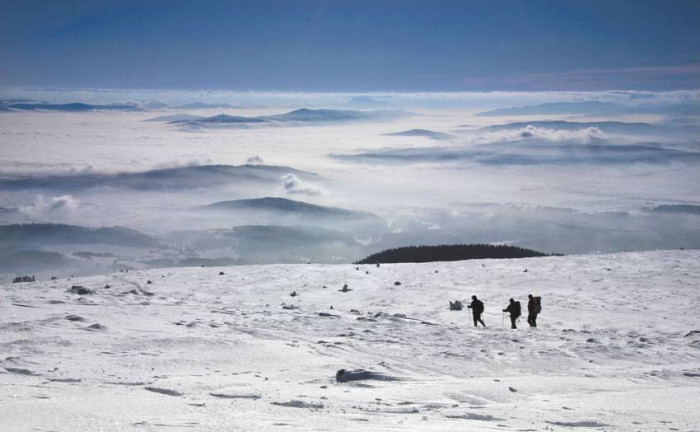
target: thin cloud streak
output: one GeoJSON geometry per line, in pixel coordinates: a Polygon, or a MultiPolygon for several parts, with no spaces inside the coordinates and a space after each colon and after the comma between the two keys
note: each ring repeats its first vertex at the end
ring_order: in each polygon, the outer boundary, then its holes
{"type": "Polygon", "coordinates": [[[700,63],[689,65],[663,66],[649,66],[608,69],[582,69],[558,72],[532,73],[501,77],[466,77],[462,79],[462,83],[473,89],[528,90],[536,90],[540,91],[549,90],[557,91],[576,90],[602,91],[609,90],[632,90],[640,88],[669,91],[673,90],[694,89],[700,87],[700,63]]]}

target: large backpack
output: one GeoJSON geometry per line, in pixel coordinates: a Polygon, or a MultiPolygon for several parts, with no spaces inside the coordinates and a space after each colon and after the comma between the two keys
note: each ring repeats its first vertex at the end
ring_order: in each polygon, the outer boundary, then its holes
{"type": "Polygon", "coordinates": [[[521,316],[521,304],[519,301],[515,301],[514,304],[514,316],[517,317],[521,316]]]}
{"type": "Polygon", "coordinates": [[[535,297],[534,298],[535,307],[535,311],[537,314],[541,313],[542,308],[541,305],[541,297],[537,296],[535,297]]]}

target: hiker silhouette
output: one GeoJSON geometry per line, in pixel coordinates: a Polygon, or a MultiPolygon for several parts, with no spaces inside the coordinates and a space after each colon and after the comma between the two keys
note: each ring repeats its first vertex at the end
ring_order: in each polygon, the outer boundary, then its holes
{"type": "Polygon", "coordinates": [[[538,314],[541,312],[541,297],[534,297],[531,293],[528,296],[528,316],[527,320],[528,324],[532,327],[538,327],[536,322],[538,314]]]}
{"type": "Polygon", "coordinates": [[[519,301],[516,301],[512,298],[509,299],[509,305],[502,311],[510,314],[511,325],[511,329],[517,329],[516,321],[521,314],[521,305],[519,301]]]}
{"type": "Polygon", "coordinates": [[[466,307],[472,309],[473,318],[474,326],[478,326],[478,323],[481,323],[484,328],[485,324],[481,317],[484,311],[484,303],[478,300],[476,295],[472,295],[472,302],[466,307]]]}

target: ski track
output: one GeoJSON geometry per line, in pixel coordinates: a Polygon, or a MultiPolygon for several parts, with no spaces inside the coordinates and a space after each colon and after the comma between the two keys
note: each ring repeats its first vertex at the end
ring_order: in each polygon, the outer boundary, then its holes
{"type": "Polygon", "coordinates": [[[0,307],[0,416],[7,431],[42,430],[101,431],[134,430],[522,430],[700,430],[700,413],[688,407],[700,406],[700,251],[663,251],[621,254],[372,266],[338,265],[280,265],[209,268],[154,269],[82,278],[3,285],[0,307]],[[538,329],[528,329],[523,315],[518,331],[501,327],[503,309],[511,296],[525,304],[530,291],[544,299],[538,329]],[[472,328],[470,311],[449,312],[449,300],[467,300],[474,293],[486,303],[485,328],[472,328]],[[364,380],[336,384],[335,373],[340,369],[373,371],[398,380],[364,380]],[[80,295],[67,292],[73,284],[92,289],[96,294],[80,295]],[[346,282],[352,291],[338,291],[346,282]]]}

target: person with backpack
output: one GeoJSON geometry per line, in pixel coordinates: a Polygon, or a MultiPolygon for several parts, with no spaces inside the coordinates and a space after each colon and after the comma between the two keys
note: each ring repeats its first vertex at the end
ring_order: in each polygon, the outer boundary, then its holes
{"type": "Polygon", "coordinates": [[[502,311],[510,314],[511,325],[511,329],[517,329],[516,320],[520,317],[521,313],[521,305],[519,301],[515,301],[512,297],[509,301],[509,305],[502,311]]]}
{"type": "Polygon", "coordinates": [[[476,295],[472,295],[472,302],[466,307],[472,309],[473,318],[474,326],[478,326],[478,323],[481,323],[484,328],[485,324],[481,317],[484,311],[484,303],[478,300],[476,295]]]}
{"type": "Polygon", "coordinates": [[[537,327],[536,320],[538,315],[541,311],[541,297],[534,297],[531,293],[528,296],[529,299],[528,304],[528,316],[527,320],[528,324],[532,327],[537,327]]]}

